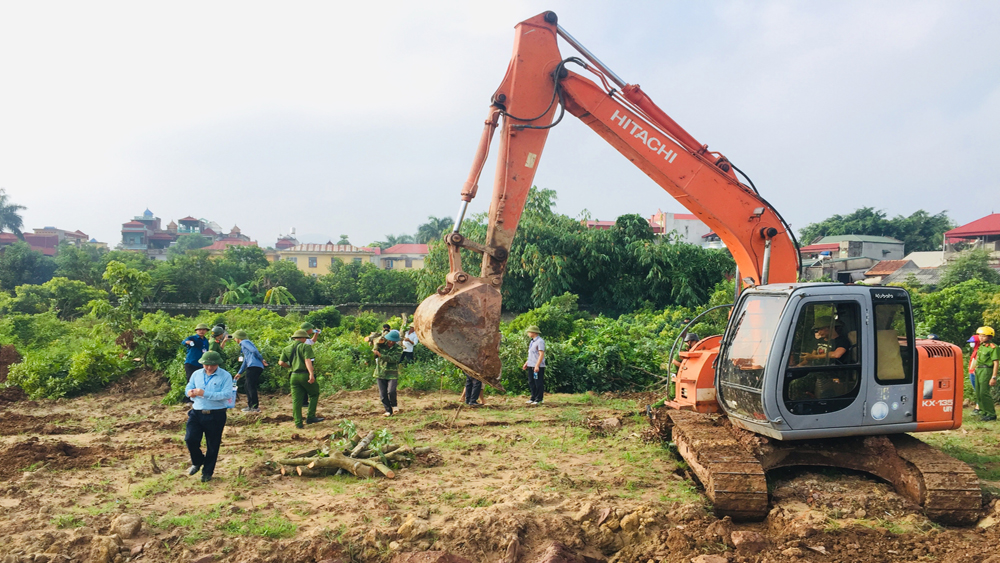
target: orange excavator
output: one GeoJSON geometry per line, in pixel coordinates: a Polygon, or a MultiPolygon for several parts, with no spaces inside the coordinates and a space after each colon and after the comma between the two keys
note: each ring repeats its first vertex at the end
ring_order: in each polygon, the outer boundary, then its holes
{"type": "Polygon", "coordinates": [[[556,13],[546,12],[516,25],[513,55],[503,81],[493,95],[472,169],[461,191],[461,204],[452,232],[445,236],[451,265],[445,284],[418,307],[413,320],[421,342],[471,375],[500,390],[500,292],[509,252],[549,132],[568,112],[585,123],[721,237],[737,263],[735,299],[724,334],[703,339],[692,350],[681,352],[682,364],[673,380],[677,395],[649,416],[670,435],[712,502],[716,514],[744,520],[762,519],[768,512],[767,471],[781,467],[807,465],[832,466],[867,472],[888,481],[940,523],[973,523],[981,514],[982,492],[973,469],[908,435],[913,432],[955,429],[960,426],[963,384],[961,349],[951,344],[916,338],[909,297],[905,289],[826,283],[797,283],[800,266],[796,240],[784,219],[726,157],[700,143],[662,110],[637,85],[626,83],[559,25],[556,13]],[[460,231],[498,127],[501,133],[485,243],[468,240],[460,231]],[[483,254],[479,277],[462,269],[461,248],[483,254]],[[583,56],[562,58],[557,43],[559,36],[583,56]]]}

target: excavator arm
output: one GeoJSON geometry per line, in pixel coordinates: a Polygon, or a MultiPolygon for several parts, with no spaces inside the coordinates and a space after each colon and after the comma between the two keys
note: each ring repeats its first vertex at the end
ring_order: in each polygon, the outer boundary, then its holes
{"type": "Polygon", "coordinates": [[[517,24],[513,56],[504,79],[493,98],[470,174],[461,191],[462,202],[452,233],[446,235],[451,269],[443,286],[420,305],[415,314],[415,325],[420,341],[473,376],[501,390],[499,349],[500,291],[509,252],[549,131],[568,112],[584,122],[716,233],[732,253],[743,282],[749,285],[796,281],[799,269],[798,252],[788,227],[777,212],[755,191],[736,180],[735,169],[724,156],[709,151],[652,102],[638,86],[624,83],[558,25],[555,13],[548,12],[517,24]],[[495,182],[489,211],[487,236],[484,244],[466,240],[459,232],[469,202],[476,196],[479,178],[497,127],[500,133],[495,182]],[[483,254],[481,276],[472,276],[463,270],[460,251],[463,247],[483,254]],[[576,57],[562,59],[556,37],[561,36],[584,54],[590,64],[576,57]],[[601,85],[566,68],[572,64],[593,74],[601,85]]]}

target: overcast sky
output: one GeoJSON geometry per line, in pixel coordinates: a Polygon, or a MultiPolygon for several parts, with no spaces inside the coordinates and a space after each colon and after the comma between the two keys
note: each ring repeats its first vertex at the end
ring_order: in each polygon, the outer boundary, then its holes
{"type": "MultiPolygon", "coordinates": [[[[302,242],[322,242],[346,233],[359,246],[392,234],[413,233],[428,215],[453,216],[490,100],[510,59],[514,24],[551,8],[562,25],[626,81],[638,84],[697,140],[730,157],[795,228],[867,205],[894,215],[945,211],[960,225],[1000,209],[1000,188],[994,168],[1000,137],[1000,2],[848,2],[609,2],[605,0],[472,2],[28,2],[0,0],[0,184],[14,202],[27,206],[24,226],[78,229],[113,245],[120,241],[120,224],[149,208],[166,223],[188,215],[212,219],[227,229],[235,224],[264,247],[294,226],[302,242]]],[[[576,217],[586,208],[594,219],[685,209],[571,115],[551,132],[534,184],[558,191],[558,211],[576,217]]],[[[492,162],[472,212],[488,208],[492,162]]]]}

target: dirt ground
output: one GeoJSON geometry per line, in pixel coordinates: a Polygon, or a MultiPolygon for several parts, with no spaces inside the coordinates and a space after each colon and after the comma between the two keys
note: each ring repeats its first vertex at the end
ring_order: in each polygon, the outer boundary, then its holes
{"type": "Polygon", "coordinates": [[[188,457],[182,441],[186,407],[159,404],[166,385],[155,373],[145,373],[102,394],[71,400],[29,401],[15,389],[0,390],[0,563],[165,561],[297,563],[404,560],[409,552],[446,551],[475,562],[534,563],[556,541],[571,555],[560,561],[661,562],[949,561],[999,563],[1000,515],[989,510],[977,528],[945,528],[932,523],[889,486],[864,475],[837,471],[787,470],[768,476],[773,510],[764,523],[739,523],[716,519],[675,453],[653,437],[641,410],[649,398],[636,396],[548,395],[543,405],[529,408],[522,397],[488,397],[486,408],[459,410],[455,393],[401,393],[401,414],[383,419],[375,391],[341,393],[320,399],[320,414],[328,420],[296,431],[291,422],[289,396],[264,396],[261,415],[231,412],[214,481],[207,484],[187,475],[188,457]],[[265,462],[315,447],[347,418],[364,431],[388,428],[397,443],[433,447],[433,453],[398,471],[394,479],[358,479],[352,476],[306,478],[272,475],[265,462]]]}

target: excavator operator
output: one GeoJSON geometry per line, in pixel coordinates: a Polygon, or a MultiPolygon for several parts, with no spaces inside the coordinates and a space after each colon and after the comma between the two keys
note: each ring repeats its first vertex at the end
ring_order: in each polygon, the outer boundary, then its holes
{"type": "Polygon", "coordinates": [[[840,364],[842,359],[847,353],[851,346],[850,340],[839,332],[838,328],[843,329],[842,325],[835,324],[832,317],[817,317],[814,323],[813,330],[814,338],[818,341],[816,349],[812,352],[805,352],[800,357],[799,366],[840,364]]]}

